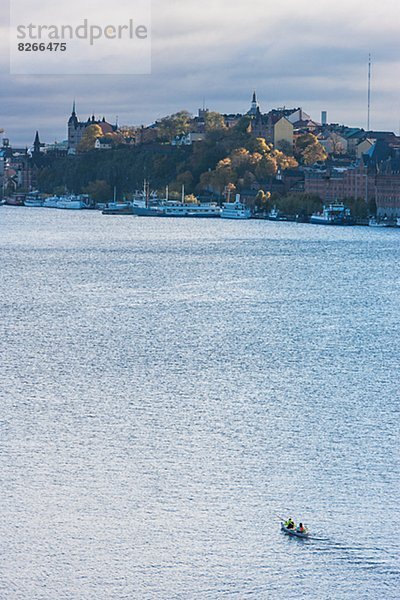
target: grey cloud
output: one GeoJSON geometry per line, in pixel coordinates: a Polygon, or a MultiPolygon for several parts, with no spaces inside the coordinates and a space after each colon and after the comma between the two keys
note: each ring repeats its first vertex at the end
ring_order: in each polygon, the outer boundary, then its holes
{"type": "MultiPolygon", "coordinates": [[[[46,141],[65,139],[66,125],[73,98],[77,98],[78,115],[85,119],[92,111],[113,121],[117,113],[121,123],[145,124],[184,107],[194,112],[205,100],[210,109],[230,112],[247,111],[252,90],[256,88],[263,110],[276,106],[302,106],[318,119],[321,109],[327,109],[332,120],[358,125],[365,125],[368,52],[372,52],[374,59],[373,125],[378,128],[396,128],[399,120],[398,101],[400,82],[400,40],[396,30],[381,7],[375,7],[375,17],[363,16],[367,5],[376,6],[369,0],[349,2],[321,0],[317,7],[308,0],[288,1],[275,9],[273,3],[257,0],[249,8],[242,4],[233,6],[226,0],[205,0],[202,4],[179,0],[161,4],[161,0],[154,0],[153,19],[153,75],[146,76],[13,77],[7,74],[8,62],[4,40],[7,18],[4,9],[0,9],[0,80],[0,127],[6,127],[8,136],[18,143],[30,143],[37,128],[46,141]]],[[[386,11],[396,6],[392,0],[385,0],[386,11]]]]}

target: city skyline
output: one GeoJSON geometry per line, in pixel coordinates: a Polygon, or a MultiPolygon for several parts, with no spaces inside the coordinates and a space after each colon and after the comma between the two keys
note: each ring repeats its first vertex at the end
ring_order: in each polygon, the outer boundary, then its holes
{"type": "Polygon", "coordinates": [[[384,7],[377,6],[369,0],[351,2],[324,0],[312,8],[303,0],[296,2],[290,0],[283,6],[267,6],[259,0],[253,2],[251,10],[231,6],[224,0],[216,4],[206,0],[200,9],[190,0],[183,5],[178,0],[164,7],[159,0],[153,0],[153,62],[152,75],[125,76],[11,76],[8,72],[8,13],[5,6],[0,7],[1,54],[0,65],[0,127],[5,128],[5,135],[17,144],[30,144],[37,128],[45,142],[62,141],[66,137],[65,118],[75,97],[79,115],[83,118],[93,113],[114,122],[117,115],[121,124],[146,125],[167,114],[186,109],[194,113],[204,102],[209,109],[221,112],[244,112],[248,108],[249,96],[255,88],[263,112],[279,106],[301,106],[318,121],[322,110],[327,110],[329,121],[363,127],[367,127],[367,92],[368,54],[372,55],[372,93],[371,128],[398,132],[400,117],[400,82],[399,41],[393,16],[397,8],[395,0],[387,0],[384,7]]]}

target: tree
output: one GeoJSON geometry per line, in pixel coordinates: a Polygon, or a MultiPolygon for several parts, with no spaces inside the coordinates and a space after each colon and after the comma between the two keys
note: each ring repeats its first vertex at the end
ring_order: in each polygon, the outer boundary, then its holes
{"type": "Polygon", "coordinates": [[[354,198],[350,198],[344,199],[343,203],[349,208],[350,208],[352,216],[356,218],[366,218],[371,215],[376,215],[376,207],[375,200],[366,202],[364,198],[354,198]]]}
{"type": "Polygon", "coordinates": [[[100,126],[96,124],[92,124],[86,128],[80,141],[77,148],[79,152],[86,152],[94,149],[96,140],[101,137],[103,137],[103,132],[100,126]]]}
{"type": "Polygon", "coordinates": [[[265,191],[261,189],[257,194],[255,202],[257,209],[263,212],[267,212],[267,211],[270,207],[271,192],[265,192],[265,191]]]}
{"type": "Polygon", "coordinates": [[[138,132],[138,128],[137,127],[129,126],[123,126],[118,128],[118,130],[121,136],[124,140],[129,139],[135,139],[138,132]]]}
{"type": "Polygon", "coordinates": [[[271,154],[271,157],[275,159],[279,169],[284,170],[297,167],[298,163],[294,157],[288,156],[279,150],[275,149],[271,154]]]}
{"type": "Polygon", "coordinates": [[[271,147],[266,141],[265,138],[255,138],[250,142],[252,152],[254,153],[254,152],[258,153],[262,155],[266,155],[270,153],[272,149],[272,145],[271,147]]]}
{"type": "Polygon", "coordinates": [[[97,202],[105,202],[109,201],[112,196],[112,191],[110,185],[104,180],[95,180],[97,181],[90,182],[88,186],[83,190],[84,193],[89,195],[91,198],[97,202]]]}
{"type": "Polygon", "coordinates": [[[274,203],[280,212],[286,215],[294,216],[299,215],[304,216],[308,216],[315,212],[322,210],[322,201],[318,196],[304,193],[289,193],[288,195],[282,196],[274,197],[274,203]]]}
{"type": "Polygon", "coordinates": [[[276,174],[278,168],[276,159],[269,155],[263,157],[256,167],[255,174],[258,181],[263,181],[276,174]]]}
{"type": "Polygon", "coordinates": [[[342,138],[335,132],[334,132],[330,135],[329,139],[331,143],[332,150],[332,154],[345,154],[346,150],[345,144],[342,138]]]}
{"type": "Polygon", "coordinates": [[[189,187],[192,185],[193,181],[193,176],[191,172],[187,170],[187,171],[184,172],[179,174],[176,179],[178,185],[180,186],[184,185],[185,187],[189,187]]]}
{"type": "Polygon", "coordinates": [[[241,176],[251,167],[252,157],[250,153],[247,149],[243,148],[239,148],[230,153],[230,157],[232,168],[236,171],[239,176],[241,176]]]}
{"type": "Polygon", "coordinates": [[[300,158],[307,147],[313,144],[318,143],[317,137],[311,133],[307,133],[299,135],[295,138],[294,151],[295,156],[300,158]]]}
{"type": "Polygon", "coordinates": [[[203,174],[200,179],[200,182],[202,186],[216,192],[221,196],[224,189],[230,184],[235,184],[237,180],[237,174],[232,166],[232,162],[230,158],[225,158],[219,162],[215,170],[203,174]]]}
{"type": "Polygon", "coordinates": [[[309,166],[314,164],[318,161],[327,161],[328,155],[322,145],[318,142],[315,143],[310,145],[306,147],[302,154],[305,164],[309,166]]]}
{"type": "Polygon", "coordinates": [[[293,156],[293,144],[292,144],[286,140],[279,140],[277,144],[276,145],[277,149],[281,151],[287,156],[293,156]]]}
{"type": "Polygon", "coordinates": [[[188,111],[183,110],[164,118],[158,123],[158,135],[161,140],[168,141],[172,141],[175,137],[184,135],[189,132],[192,118],[188,111]]]}
{"type": "Polygon", "coordinates": [[[224,117],[220,113],[212,111],[205,114],[205,128],[206,132],[217,130],[222,130],[227,129],[225,123],[224,117]]]}

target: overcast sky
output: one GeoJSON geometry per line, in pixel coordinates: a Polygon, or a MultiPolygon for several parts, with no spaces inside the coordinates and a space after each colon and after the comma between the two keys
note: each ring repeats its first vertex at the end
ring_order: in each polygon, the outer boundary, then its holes
{"type": "MultiPolygon", "coordinates": [[[[225,112],[242,112],[248,110],[253,89],[255,89],[263,112],[278,106],[301,106],[319,121],[321,110],[327,110],[329,121],[366,127],[368,52],[373,56],[372,128],[398,131],[400,123],[400,71],[399,0],[320,0],[287,0],[280,2],[268,0],[234,3],[230,0],[153,0],[152,45],[153,49],[152,74],[133,76],[10,76],[9,71],[8,38],[9,11],[6,2],[0,2],[0,125],[14,144],[30,144],[37,128],[44,142],[62,141],[66,136],[66,121],[71,111],[72,100],[76,98],[78,116],[85,120],[92,112],[114,123],[117,114],[121,124],[148,124],[164,115],[184,108],[194,113],[205,102],[210,109],[225,112]]],[[[112,3],[107,1],[99,12],[112,18],[112,3]]]]}

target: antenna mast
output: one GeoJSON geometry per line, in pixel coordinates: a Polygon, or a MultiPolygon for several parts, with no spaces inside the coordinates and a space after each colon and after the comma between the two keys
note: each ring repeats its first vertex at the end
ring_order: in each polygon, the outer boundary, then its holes
{"type": "Polygon", "coordinates": [[[370,125],[371,107],[371,54],[369,54],[368,73],[368,106],[367,127],[367,131],[371,130],[370,129],[370,125]]]}

